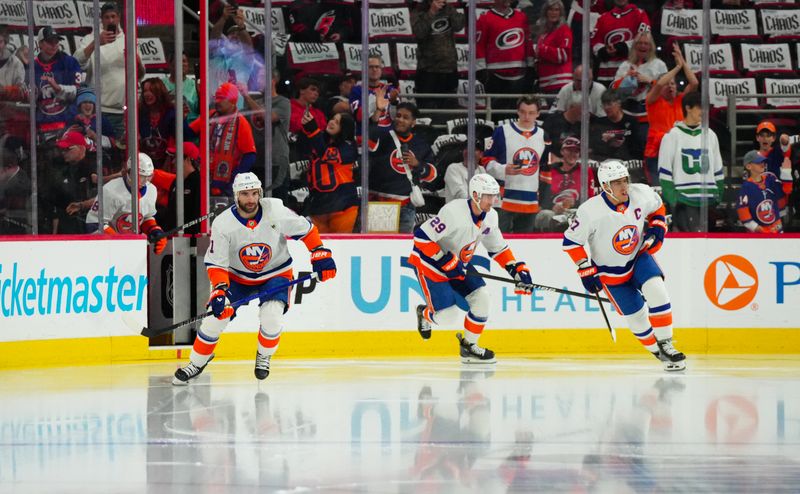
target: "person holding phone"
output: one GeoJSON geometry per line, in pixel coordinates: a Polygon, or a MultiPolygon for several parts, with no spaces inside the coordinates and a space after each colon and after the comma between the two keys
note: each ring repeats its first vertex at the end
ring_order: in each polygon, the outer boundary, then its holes
{"type": "MultiPolygon", "coordinates": [[[[289,131],[298,134],[303,133],[303,116],[310,113],[316,121],[318,129],[325,129],[327,126],[327,120],[323,112],[314,106],[320,95],[320,84],[317,80],[310,78],[302,78],[297,82],[298,93],[296,98],[291,100],[291,112],[289,126],[289,131]]],[[[308,158],[305,155],[304,159],[308,158]]]]}
{"type": "MultiPolygon", "coordinates": [[[[114,130],[116,139],[125,140],[125,126],[124,113],[126,80],[130,78],[126,75],[124,54],[125,44],[125,35],[121,28],[121,18],[119,9],[116,3],[109,2],[102,5],[100,12],[101,30],[96,39],[99,40],[101,56],[101,75],[102,90],[101,95],[102,117],[110,122],[114,130]]],[[[87,84],[94,85],[94,58],[93,54],[96,47],[96,41],[95,36],[89,35],[84,37],[81,43],[75,51],[74,56],[87,74],[87,84]]],[[[137,74],[138,80],[143,80],[145,75],[145,68],[137,53],[137,74]]]]}

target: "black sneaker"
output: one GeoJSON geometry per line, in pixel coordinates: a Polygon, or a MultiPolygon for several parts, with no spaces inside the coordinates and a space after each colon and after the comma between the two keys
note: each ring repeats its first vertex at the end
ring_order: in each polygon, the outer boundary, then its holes
{"type": "Polygon", "coordinates": [[[489,364],[496,363],[495,355],[493,351],[481,347],[474,343],[471,344],[464,339],[461,333],[457,333],[456,335],[459,341],[461,361],[466,364],[489,364]]]}
{"type": "Polygon", "coordinates": [[[269,374],[270,370],[270,363],[271,355],[263,355],[257,351],[255,363],[255,367],[254,372],[256,378],[260,380],[264,380],[269,374]]]}
{"type": "Polygon", "coordinates": [[[196,366],[191,362],[186,366],[177,370],[176,369],[172,383],[174,385],[188,385],[190,380],[194,379],[199,376],[214,357],[212,353],[205,365],[200,367],[196,366]]]}
{"type": "Polygon", "coordinates": [[[424,311],[427,305],[418,305],[416,309],[417,319],[418,324],[417,328],[420,335],[424,340],[430,339],[431,335],[431,325],[429,321],[424,317],[424,311]]]}

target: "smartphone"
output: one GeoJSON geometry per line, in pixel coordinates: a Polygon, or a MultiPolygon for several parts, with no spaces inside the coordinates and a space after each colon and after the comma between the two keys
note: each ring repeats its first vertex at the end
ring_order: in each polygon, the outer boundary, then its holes
{"type": "Polygon", "coordinates": [[[116,33],[117,29],[117,25],[115,24],[110,24],[107,29],[109,32],[116,33]]]}

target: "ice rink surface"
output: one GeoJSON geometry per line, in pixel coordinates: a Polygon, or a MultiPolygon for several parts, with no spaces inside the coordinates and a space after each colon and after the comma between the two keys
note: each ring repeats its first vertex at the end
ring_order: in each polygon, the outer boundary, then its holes
{"type": "Polygon", "coordinates": [[[177,362],[0,371],[0,492],[87,493],[463,493],[629,492],[710,493],[800,492],[800,360],[795,356],[689,356],[689,370],[679,375],[663,373],[659,362],[649,356],[512,358],[500,356],[496,366],[462,366],[457,359],[393,360],[273,360],[272,375],[260,384],[253,376],[253,361],[214,361],[196,383],[184,388],[169,384],[177,362]]]}

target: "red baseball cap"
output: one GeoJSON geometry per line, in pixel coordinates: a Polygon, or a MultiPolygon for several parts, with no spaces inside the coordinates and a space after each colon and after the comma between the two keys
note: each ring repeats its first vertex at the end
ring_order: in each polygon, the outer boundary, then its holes
{"type": "Polygon", "coordinates": [[[775,126],[772,122],[766,120],[759,123],[756,130],[756,134],[758,134],[763,131],[766,130],[774,134],[777,134],[777,130],[775,126]]]}
{"type": "MultiPolygon", "coordinates": [[[[188,158],[194,161],[200,160],[200,152],[198,147],[194,143],[190,142],[184,142],[183,147],[183,152],[184,158],[188,158]]],[[[174,145],[170,145],[167,149],[168,153],[174,156],[176,153],[176,148],[174,145]]]]}
{"type": "Polygon", "coordinates": [[[74,146],[81,146],[85,148],[89,148],[90,146],[86,139],[84,135],[79,132],[75,131],[66,131],[62,136],[56,143],[58,147],[62,149],[66,149],[70,148],[74,146]]]}
{"type": "Polygon", "coordinates": [[[239,94],[238,88],[233,84],[229,82],[226,82],[221,84],[218,88],[215,93],[215,101],[227,100],[235,104],[238,100],[239,94]]]}

